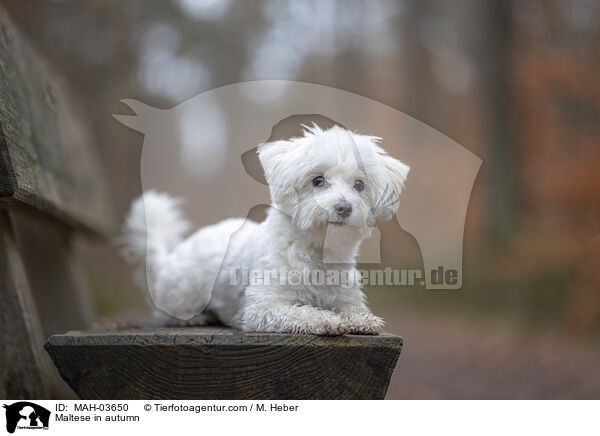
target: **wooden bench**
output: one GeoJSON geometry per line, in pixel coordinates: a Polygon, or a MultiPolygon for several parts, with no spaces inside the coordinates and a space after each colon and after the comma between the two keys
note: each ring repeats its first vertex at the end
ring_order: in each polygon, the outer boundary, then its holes
{"type": "Polygon", "coordinates": [[[46,342],[46,348],[66,381],[82,399],[351,399],[383,399],[401,350],[402,340],[397,336],[386,334],[376,336],[348,335],[337,337],[237,332],[228,328],[198,327],[200,328],[111,330],[76,332],[53,336],[46,342]]]}
{"type": "Polygon", "coordinates": [[[19,399],[71,398],[76,394],[83,399],[256,399],[383,398],[401,349],[401,338],[392,335],[327,337],[254,333],[243,334],[226,328],[144,329],[90,331],[91,309],[75,243],[80,234],[102,238],[116,228],[103,174],[90,131],[63,81],[25,41],[0,7],[0,328],[0,397],[19,399]],[[57,368],[42,347],[47,337],[46,348],[57,368]],[[56,367],[68,385],[61,381],[56,367]]]}
{"type": "Polygon", "coordinates": [[[43,347],[44,339],[52,334],[89,326],[91,311],[84,278],[79,262],[77,237],[83,234],[97,237],[108,233],[115,223],[102,171],[90,131],[64,81],[41,58],[13,25],[5,11],[0,8],[0,398],[51,398],[72,397],[73,393],[59,377],[43,347]]]}

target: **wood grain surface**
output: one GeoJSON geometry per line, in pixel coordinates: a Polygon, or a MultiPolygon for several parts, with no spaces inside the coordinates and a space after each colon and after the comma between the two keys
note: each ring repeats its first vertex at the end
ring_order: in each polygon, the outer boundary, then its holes
{"type": "Polygon", "coordinates": [[[45,346],[63,378],[82,399],[383,399],[402,347],[402,338],[388,334],[370,336],[348,335],[336,337],[263,333],[244,333],[226,328],[198,327],[194,328],[107,330],[75,332],[50,337],[45,346]]]}
{"type": "Polygon", "coordinates": [[[33,299],[23,263],[17,248],[10,220],[6,212],[0,211],[0,325],[2,329],[0,340],[0,398],[23,399],[29,398],[48,399],[52,391],[52,364],[43,351],[43,335],[39,320],[37,308],[33,299]]]}
{"type": "Polygon", "coordinates": [[[90,130],[75,103],[64,80],[59,77],[30,45],[11,22],[8,14],[0,7],[0,203],[16,204],[51,215],[65,223],[98,233],[108,233],[116,226],[108,196],[105,177],[95,149],[90,130]]]}

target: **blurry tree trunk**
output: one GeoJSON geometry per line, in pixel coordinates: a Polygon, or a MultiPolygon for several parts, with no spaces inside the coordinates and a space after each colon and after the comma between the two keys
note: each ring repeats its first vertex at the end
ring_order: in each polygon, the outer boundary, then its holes
{"type": "Polygon", "coordinates": [[[510,87],[512,19],[511,2],[503,0],[492,2],[481,8],[482,36],[479,59],[482,84],[482,103],[484,130],[489,148],[483,165],[488,178],[487,183],[488,188],[487,205],[488,238],[492,247],[501,248],[515,229],[517,216],[517,201],[516,184],[517,165],[515,161],[514,138],[514,127],[511,117],[511,91],[510,87]]]}

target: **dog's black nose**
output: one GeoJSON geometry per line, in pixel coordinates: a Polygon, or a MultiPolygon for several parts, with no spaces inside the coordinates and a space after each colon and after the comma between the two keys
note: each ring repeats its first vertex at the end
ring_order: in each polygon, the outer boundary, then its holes
{"type": "Polygon", "coordinates": [[[338,216],[342,218],[346,218],[347,217],[351,214],[352,210],[352,205],[348,202],[344,200],[337,202],[334,208],[338,216]]]}

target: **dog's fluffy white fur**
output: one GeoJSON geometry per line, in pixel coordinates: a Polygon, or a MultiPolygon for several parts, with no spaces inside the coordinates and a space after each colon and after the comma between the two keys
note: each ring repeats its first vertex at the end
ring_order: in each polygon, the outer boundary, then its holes
{"type": "Polygon", "coordinates": [[[148,191],[133,204],[125,226],[126,251],[141,264],[144,260],[148,289],[156,307],[174,317],[186,320],[200,314],[213,316],[227,325],[249,331],[281,332],[332,335],[348,333],[378,334],[382,329],[384,321],[371,313],[366,304],[364,295],[357,281],[350,286],[319,284],[282,285],[277,281],[259,285],[231,285],[231,269],[308,271],[353,270],[360,242],[370,235],[376,219],[390,219],[397,211],[398,199],[409,170],[408,166],[390,156],[379,146],[380,138],[358,134],[336,126],[326,130],[314,126],[305,128],[303,137],[264,143],[257,149],[270,189],[272,205],[264,222],[258,223],[242,218],[229,219],[203,228],[184,239],[189,225],[180,212],[179,201],[166,194],[148,191]]]}

